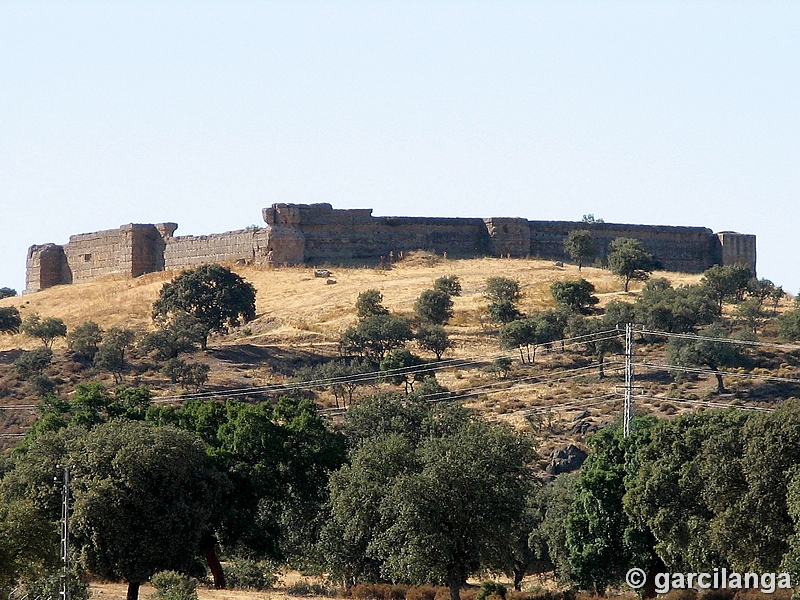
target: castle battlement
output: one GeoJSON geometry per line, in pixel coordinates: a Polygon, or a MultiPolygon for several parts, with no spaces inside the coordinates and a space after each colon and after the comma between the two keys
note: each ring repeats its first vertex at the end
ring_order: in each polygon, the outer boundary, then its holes
{"type": "Polygon", "coordinates": [[[637,238],[669,271],[699,273],[716,264],[738,264],[756,270],[756,239],[754,235],[727,232],[715,233],[709,228],[556,221],[531,221],[519,218],[484,218],[374,217],[371,209],[334,209],[329,203],[316,204],[275,204],[262,210],[265,226],[202,236],[174,236],[177,223],[128,224],[115,229],[71,236],[66,245],[47,244],[30,246],[27,258],[26,292],[33,292],[60,284],[79,283],[110,274],[123,274],[130,277],[161,270],[189,268],[208,263],[285,264],[335,264],[356,262],[371,263],[393,254],[422,249],[448,254],[452,258],[483,256],[537,257],[556,260],[566,260],[563,243],[571,230],[589,229],[597,242],[600,258],[604,259],[610,242],[617,237],[637,238]]]}

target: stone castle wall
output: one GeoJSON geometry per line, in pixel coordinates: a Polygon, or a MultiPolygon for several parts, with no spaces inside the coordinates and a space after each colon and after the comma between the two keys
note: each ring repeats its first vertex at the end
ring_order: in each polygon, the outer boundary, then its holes
{"type": "Polygon", "coordinates": [[[173,236],[178,224],[172,223],[123,225],[118,229],[75,235],[63,246],[49,244],[33,246],[29,249],[27,263],[27,293],[60,284],[85,282],[108,274],[122,274],[132,277],[155,271],[186,268],[210,263],[282,264],[336,264],[346,262],[373,262],[416,249],[430,250],[453,257],[490,256],[537,257],[566,261],[563,243],[571,230],[589,229],[597,242],[600,260],[604,261],[609,243],[617,237],[638,238],[668,271],[701,272],[715,264],[741,264],[756,272],[756,236],[727,232],[716,234],[707,228],[633,225],[600,223],[530,221],[517,218],[461,218],[373,217],[371,209],[335,210],[328,204],[276,204],[263,210],[265,227],[201,236],[173,236]]]}

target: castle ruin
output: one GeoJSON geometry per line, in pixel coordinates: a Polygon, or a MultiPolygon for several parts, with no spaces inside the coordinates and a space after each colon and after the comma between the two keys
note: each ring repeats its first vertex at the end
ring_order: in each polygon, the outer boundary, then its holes
{"type": "Polygon", "coordinates": [[[444,253],[453,258],[484,256],[536,257],[557,260],[567,260],[563,244],[570,230],[589,229],[597,243],[601,261],[605,258],[609,242],[618,237],[636,238],[660,261],[666,270],[699,273],[714,265],[743,265],[756,272],[756,240],[754,235],[725,232],[716,234],[707,228],[691,227],[631,225],[598,222],[534,221],[518,218],[460,218],[374,217],[371,209],[334,210],[330,204],[275,204],[262,210],[266,226],[203,236],[173,236],[178,224],[172,223],[123,225],[118,229],[75,235],[65,245],[47,244],[30,246],[27,257],[26,292],[30,293],[60,284],[80,283],[113,273],[134,277],[156,271],[188,268],[208,263],[285,264],[332,264],[375,263],[388,255],[420,249],[444,253]]]}

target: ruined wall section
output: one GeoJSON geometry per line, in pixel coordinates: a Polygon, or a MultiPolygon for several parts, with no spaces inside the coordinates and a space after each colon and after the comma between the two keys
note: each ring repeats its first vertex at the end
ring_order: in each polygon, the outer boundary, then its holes
{"type": "Polygon", "coordinates": [[[598,257],[602,263],[606,260],[610,243],[618,237],[634,238],[640,240],[647,251],[660,261],[666,270],[691,273],[700,273],[715,264],[722,264],[722,259],[718,240],[710,228],[688,227],[633,225],[606,223],[595,223],[530,221],[531,256],[564,260],[570,260],[564,249],[564,243],[570,231],[584,229],[590,231],[598,246],[598,257]]]}
{"type": "Polygon", "coordinates": [[[210,263],[230,263],[243,262],[247,264],[264,264],[267,260],[269,241],[269,231],[264,228],[253,228],[223,233],[201,236],[182,236],[166,238],[163,256],[163,269],[176,269],[189,268],[210,263]]]}
{"type": "Polygon", "coordinates": [[[495,256],[525,257],[531,255],[531,222],[520,218],[491,218],[483,220],[489,237],[489,253],[495,256]]]}
{"type": "Polygon", "coordinates": [[[26,262],[26,292],[33,292],[60,284],[72,283],[72,280],[63,247],[55,244],[33,245],[28,250],[26,262]]]}
{"type": "Polygon", "coordinates": [[[731,265],[744,266],[748,268],[755,274],[756,272],[756,236],[749,234],[742,234],[728,231],[716,234],[720,244],[721,264],[726,266],[731,265]]]}
{"type": "Polygon", "coordinates": [[[330,204],[315,204],[311,205],[276,205],[271,209],[265,209],[265,221],[276,220],[281,213],[293,215],[285,224],[290,225],[300,231],[304,242],[303,263],[316,264],[355,261],[372,261],[417,249],[429,250],[455,257],[475,256],[490,253],[490,246],[488,232],[482,219],[454,218],[392,217],[372,217],[372,209],[334,210],[330,204]]]}

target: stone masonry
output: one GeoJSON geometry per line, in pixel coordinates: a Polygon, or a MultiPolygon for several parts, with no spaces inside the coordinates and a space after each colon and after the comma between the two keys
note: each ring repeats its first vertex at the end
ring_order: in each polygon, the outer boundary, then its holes
{"type": "Polygon", "coordinates": [[[263,210],[264,227],[200,236],[173,236],[178,224],[172,223],[123,225],[118,229],[75,235],[64,245],[47,244],[31,246],[28,252],[26,292],[33,292],[56,285],[83,282],[111,274],[123,274],[130,277],[167,269],[181,269],[209,263],[270,264],[337,264],[374,263],[400,253],[421,249],[447,254],[451,257],[504,256],[567,260],[562,244],[571,230],[589,229],[597,242],[601,260],[605,259],[609,242],[618,237],[638,238],[667,270],[698,273],[716,264],[746,266],[756,273],[756,236],[731,232],[714,233],[709,228],[635,225],[557,221],[530,221],[519,218],[459,218],[373,217],[371,209],[337,210],[329,204],[276,204],[263,210]]]}

